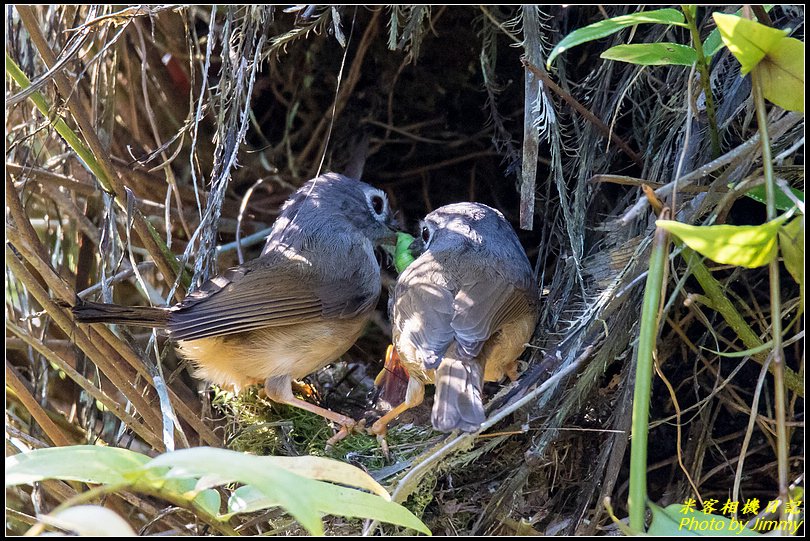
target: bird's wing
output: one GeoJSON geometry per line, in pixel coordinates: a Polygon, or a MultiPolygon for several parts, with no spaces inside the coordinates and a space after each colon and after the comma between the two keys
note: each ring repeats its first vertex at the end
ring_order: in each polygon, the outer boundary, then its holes
{"type": "Polygon", "coordinates": [[[424,366],[429,369],[435,368],[454,337],[452,326],[454,293],[443,278],[439,264],[428,255],[423,254],[418,261],[410,266],[400,277],[395,288],[392,310],[392,321],[395,341],[401,352],[406,344],[411,345],[424,366]]]}
{"type": "Polygon", "coordinates": [[[379,288],[364,282],[367,273],[363,264],[355,274],[315,272],[305,261],[266,255],[249,263],[229,269],[219,276],[207,282],[173,309],[169,319],[168,329],[172,337],[179,340],[189,340],[236,333],[267,327],[318,321],[327,318],[350,318],[373,308],[379,295],[379,288]]]}
{"type": "Polygon", "coordinates": [[[488,339],[505,324],[533,311],[534,307],[531,290],[522,289],[496,274],[490,275],[465,272],[460,282],[458,291],[455,296],[451,326],[459,346],[460,357],[473,358],[477,356],[488,339]]]}

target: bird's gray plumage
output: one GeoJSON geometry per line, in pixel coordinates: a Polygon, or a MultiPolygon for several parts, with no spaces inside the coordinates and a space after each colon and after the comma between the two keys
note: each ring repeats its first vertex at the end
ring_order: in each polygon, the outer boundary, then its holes
{"type": "Polygon", "coordinates": [[[259,258],[228,270],[206,283],[171,310],[167,326],[170,336],[181,341],[241,332],[262,328],[318,321],[325,318],[351,318],[374,309],[382,286],[373,247],[392,235],[390,210],[383,192],[363,182],[333,173],[328,173],[306,183],[289,198],[275,223],[259,258]],[[384,206],[382,215],[377,216],[370,204],[369,197],[381,197],[384,206]]]}
{"type": "Polygon", "coordinates": [[[480,203],[460,203],[442,207],[427,215],[423,222],[423,252],[400,276],[394,289],[391,311],[395,343],[411,374],[429,381],[435,369],[436,392],[432,419],[435,428],[446,431],[454,429],[474,431],[483,420],[481,390],[484,379],[500,378],[507,363],[513,363],[536,322],[537,292],[530,264],[512,227],[498,211],[480,203]],[[519,333],[518,337],[500,337],[498,333],[508,328],[519,333]],[[488,362],[505,366],[483,366],[488,362]]]}

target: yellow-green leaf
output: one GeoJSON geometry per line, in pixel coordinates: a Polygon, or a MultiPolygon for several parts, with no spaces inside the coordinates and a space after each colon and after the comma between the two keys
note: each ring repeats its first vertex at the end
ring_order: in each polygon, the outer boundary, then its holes
{"type": "Polygon", "coordinates": [[[760,79],[764,97],[773,103],[787,110],[793,111],[804,112],[804,60],[805,48],[804,43],[794,38],[783,38],[767,53],[759,65],[762,74],[760,79]]]}
{"type": "Polygon", "coordinates": [[[777,233],[780,227],[787,219],[786,215],[761,225],[751,226],[718,225],[714,226],[694,226],[668,220],[658,220],[656,225],[675,235],[691,248],[701,254],[719,263],[735,265],[750,268],[760,267],[771,261],[777,254],[777,233]]]}
{"type": "Polygon", "coordinates": [[[737,16],[719,13],[712,14],[724,43],[741,64],[741,73],[744,75],[751,71],[759,62],[785,38],[787,32],[769,27],[754,21],[737,16]]]}
{"type": "Polygon", "coordinates": [[[600,57],[604,59],[627,62],[639,65],[679,65],[690,66],[695,63],[697,56],[696,50],[691,47],[675,43],[658,43],[627,44],[615,46],[602,53],[600,57]]]}
{"type": "Polygon", "coordinates": [[[804,214],[795,218],[780,228],[778,233],[779,239],[779,245],[785,266],[791,275],[799,286],[800,294],[802,301],[800,306],[804,307],[804,218],[804,214]]]}
{"type": "MultiPolygon", "coordinates": [[[[705,56],[709,57],[713,55],[722,48],[723,44],[719,31],[716,27],[709,35],[703,44],[703,51],[705,56]]],[[[769,12],[773,9],[774,5],[764,5],[763,7],[766,12],[769,12]]],[[[737,17],[743,12],[742,11],[741,9],[736,12],[737,17]]]]}

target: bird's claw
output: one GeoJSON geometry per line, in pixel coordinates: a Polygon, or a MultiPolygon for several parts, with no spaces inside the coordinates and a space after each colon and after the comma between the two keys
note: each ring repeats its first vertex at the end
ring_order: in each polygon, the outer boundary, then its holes
{"type": "Polygon", "coordinates": [[[356,421],[352,419],[348,419],[346,422],[342,423],[337,433],[327,440],[325,451],[331,451],[334,445],[353,433],[361,432],[365,427],[365,420],[356,421]]]}

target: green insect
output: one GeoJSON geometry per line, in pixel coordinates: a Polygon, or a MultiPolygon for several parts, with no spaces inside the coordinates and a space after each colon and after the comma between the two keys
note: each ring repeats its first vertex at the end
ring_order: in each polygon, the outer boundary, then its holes
{"type": "Polygon", "coordinates": [[[383,247],[394,259],[394,264],[398,273],[402,273],[415,259],[414,255],[409,251],[409,247],[414,240],[414,237],[407,233],[403,232],[398,232],[396,246],[395,248],[383,247]]]}

